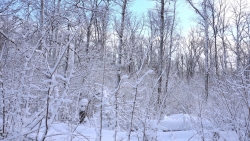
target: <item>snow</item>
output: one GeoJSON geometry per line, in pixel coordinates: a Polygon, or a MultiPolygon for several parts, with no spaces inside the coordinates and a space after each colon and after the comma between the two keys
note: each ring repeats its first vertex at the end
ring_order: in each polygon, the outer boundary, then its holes
{"type": "MultiPolygon", "coordinates": [[[[192,116],[185,114],[173,114],[175,115],[165,116],[157,125],[157,121],[155,120],[151,120],[148,125],[148,127],[150,127],[155,130],[156,129],[166,132],[171,131],[180,131],[193,130],[195,129],[195,125],[199,124],[199,118],[197,117],[192,116]]],[[[202,122],[205,129],[212,130],[213,128],[212,124],[208,121],[203,119],[202,122]]]]}
{"type": "MultiPolygon", "coordinates": [[[[198,118],[185,114],[175,114],[177,115],[165,116],[164,119],[157,125],[152,126],[152,124],[157,124],[156,120],[148,121],[151,125],[151,129],[147,128],[145,137],[149,140],[170,141],[200,141],[202,137],[198,133],[193,126],[193,122],[197,122],[198,118]],[[159,130],[163,128],[165,130],[159,130]]],[[[67,140],[78,141],[95,141],[96,137],[96,132],[97,132],[96,128],[90,126],[90,123],[81,124],[79,125],[60,123],[54,124],[50,126],[46,139],[46,141],[58,140],[69,141],[67,140]]],[[[232,141],[237,141],[237,133],[230,131],[216,131],[219,135],[219,139],[216,141],[225,141],[223,140],[232,141]]],[[[114,140],[114,132],[116,131],[111,130],[107,130],[103,129],[102,132],[102,141],[109,141],[114,140]]],[[[131,141],[143,141],[143,130],[139,130],[137,131],[133,131],[131,137],[131,141]]],[[[214,135],[214,132],[205,128],[204,131],[205,140],[211,140],[214,135]]],[[[117,137],[118,141],[127,141],[127,132],[118,132],[117,137]]],[[[29,134],[29,138],[35,138],[36,134],[29,134]]],[[[44,129],[43,127],[40,131],[39,135],[42,135],[44,129]]],[[[81,102],[87,102],[86,99],[81,102]]],[[[212,124],[206,123],[207,124],[211,125],[212,124]]]]}
{"type": "Polygon", "coordinates": [[[123,79],[128,79],[129,78],[128,75],[124,75],[120,78],[123,79]]]}
{"type": "Polygon", "coordinates": [[[80,105],[86,106],[88,104],[88,100],[87,99],[83,99],[80,101],[80,105]]]}
{"type": "Polygon", "coordinates": [[[81,111],[85,111],[86,108],[88,104],[88,100],[86,99],[82,99],[79,103],[80,108],[79,106],[79,108],[81,111]]]}
{"type": "Polygon", "coordinates": [[[143,81],[144,77],[154,72],[152,71],[154,70],[150,70],[148,71],[142,76],[137,80],[136,84],[138,85],[143,81]]]}
{"type": "MultiPolygon", "coordinates": [[[[95,141],[96,135],[96,129],[94,128],[87,128],[86,126],[82,125],[70,127],[68,125],[64,124],[52,124],[47,136],[46,141],[57,140],[62,140],[66,141],[68,140],[77,141],[81,140],[82,141],[95,141]]],[[[189,130],[185,131],[182,131],[158,132],[157,136],[157,140],[162,141],[189,141],[187,140],[194,141],[200,141],[201,139],[202,138],[198,135],[196,130],[189,130]]],[[[220,139],[217,141],[225,141],[223,140],[232,141],[237,141],[237,138],[235,138],[237,135],[230,132],[221,131],[220,134],[220,139]]],[[[103,134],[102,139],[104,141],[109,141],[114,140],[113,135],[114,135],[114,131],[110,130],[103,130],[102,133],[103,134]]],[[[142,133],[133,132],[131,137],[131,141],[141,141],[142,139],[142,133]]],[[[127,137],[126,132],[118,132],[117,136],[118,140],[122,141],[126,141],[127,137]]],[[[152,137],[150,136],[146,137],[150,140],[154,138],[153,137],[154,132],[152,131],[151,133],[152,137]]],[[[34,136],[29,137],[34,138],[35,134],[34,136]]]]}
{"type": "MultiPolygon", "coordinates": [[[[194,124],[198,124],[196,123],[199,122],[199,118],[197,117],[191,116],[187,114],[174,114],[176,115],[166,116],[165,115],[164,120],[162,120],[162,125],[168,129],[169,130],[177,131],[180,130],[189,130],[194,129],[194,124]]],[[[202,121],[204,128],[209,129],[211,130],[213,127],[211,123],[209,121],[202,119],[202,121]]]]}

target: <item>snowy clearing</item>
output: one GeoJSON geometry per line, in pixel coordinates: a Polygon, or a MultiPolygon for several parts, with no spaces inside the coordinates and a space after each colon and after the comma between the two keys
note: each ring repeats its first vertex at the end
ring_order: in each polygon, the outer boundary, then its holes
{"type": "MultiPolygon", "coordinates": [[[[201,141],[202,139],[200,135],[195,128],[194,123],[198,122],[198,118],[190,116],[186,114],[175,114],[177,115],[166,116],[160,121],[157,126],[156,121],[150,121],[145,131],[145,135],[143,135],[143,130],[133,131],[130,140],[133,141],[143,141],[143,138],[148,140],[169,141],[201,141]]],[[[96,141],[96,129],[88,123],[77,125],[61,123],[55,123],[50,125],[49,130],[46,137],[45,141],[96,141]]],[[[216,132],[212,130],[206,130],[208,129],[212,129],[212,125],[207,121],[203,123],[205,128],[204,131],[204,135],[206,140],[211,140],[216,138],[219,141],[238,141],[236,132],[218,131],[216,132]]],[[[110,130],[105,130],[104,128],[102,135],[102,141],[110,141],[114,140],[114,131],[110,130]]],[[[127,132],[117,132],[117,139],[120,141],[127,141],[127,132]]],[[[35,140],[38,133],[30,133],[25,139],[35,140]]],[[[41,140],[44,130],[43,126],[40,130],[37,140],[41,140]]],[[[5,139],[6,140],[15,140],[19,138],[18,134],[17,136],[13,136],[5,139]]],[[[26,134],[25,130],[19,135],[26,134]]]]}

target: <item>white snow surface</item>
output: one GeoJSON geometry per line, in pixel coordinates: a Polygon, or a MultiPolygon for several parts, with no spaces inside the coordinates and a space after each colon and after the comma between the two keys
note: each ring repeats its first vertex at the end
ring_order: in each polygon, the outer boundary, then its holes
{"type": "Polygon", "coordinates": [[[191,116],[187,114],[174,114],[176,115],[167,116],[166,115],[162,121],[161,120],[161,125],[165,127],[167,130],[172,131],[180,131],[191,130],[195,128],[195,124],[196,125],[200,123],[200,121],[202,121],[203,127],[206,129],[211,130],[213,129],[213,125],[208,121],[203,119],[199,119],[198,117],[191,116]]]}
{"type": "MultiPolygon", "coordinates": [[[[69,126],[65,124],[52,124],[49,130],[49,132],[46,138],[46,141],[71,141],[69,140],[76,141],[95,141],[96,135],[96,129],[94,128],[88,128],[83,125],[75,126],[69,126]]],[[[147,132],[149,141],[153,139],[149,136],[154,136],[154,134],[158,134],[157,135],[156,137],[158,141],[201,141],[200,135],[196,133],[198,132],[195,130],[188,130],[184,131],[179,131],[159,132],[155,133],[154,131],[147,132]]],[[[218,141],[237,141],[236,134],[233,132],[219,131],[220,137],[218,141]]],[[[113,135],[114,135],[114,131],[108,130],[102,130],[103,134],[102,139],[104,141],[110,141],[114,140],[113,135]]],[[[142,138],[143,134],[139,132],[133,132],[131,137],[131,141],[142,141],[142,138]]],[[[127,136],[126,132],[118,132],[117,139],[120,141],[127,141],[127,136]]],[[[210,136],[206,138],[208,141],[213,139],[209,138],[209,137],[213,137],[213,136],[212,132],[206,131],[205,132],[207,136],[210,136]]],[[[29,137],[34,138],[35,134],[29,137]]]]}
{"type": "MultiPolygon", "coordinates": [[[[201,136],[198,132],[193,126],[192,123],[197,122],[198,119],[185,114],[175,114],[177,115],[165,116],[164,118],[157,126],[156,121],[157,120],[147,121],[151,124],[151,128],[147,128],[146,132],[146,136],[149,141],[153,140],[162,141],[202,141],[201,136]]],[[[96,137],[96,133],[97,129],[91,127],[89,123],[77,125],[61,123],[53,123],[49,128],[48,133],[46,137],[46,141],[95,141],[96,137]]],[[[238,141],[236,133],[232,131],[216,131],[220,137],[216,141],[238,141]]],[[[108,130],[102,129],[102,141],[110,141],[114,140],[114,130],[108,130]]],[[[133,141],[143,141],[143,130],[139,130],[137,131],[133,131],[130,140],[133,141]]],[[[206,141],[212,141],[213,139],[215,130],[210,130],[205,128],[203,133],[206,141]]],[[[118,132],[117,136],[117,140],[122,141],[127,141],[127,132],[118,132]]],[[[29,137],[34,139],[36,135],[35,133],[33,134],[29,134],[29,137]]],[[[43,133],[44,129],[40,129],[39,138],[43,133]]],[[[212,126],[207,120],[207,127],[212,126]]]]}
{"type": "Polygon", "coordinates": [[[86,108],[88,104],[88,100],[86,99],[82,99],[79,103],[80,108],[79,106],[79,108],[81,111],[85,111],[86,108]]]}

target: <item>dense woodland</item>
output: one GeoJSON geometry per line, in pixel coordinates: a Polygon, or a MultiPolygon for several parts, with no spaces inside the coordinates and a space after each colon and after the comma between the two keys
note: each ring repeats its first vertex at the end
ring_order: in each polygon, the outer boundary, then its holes
{"type": "MultiPolygon", "coordinates": [[[[143,141],[152,140],[157,140],[157,128],[148,128],[148,122],[155,121],[156,126],[167,115],[182,113],[199,117],[196,127],[197,133],[206,141],[205,127],[202,120],[209,120],[218,131],[234,131],[240,141],[250,141],[250,9],[249,0],[237,0],[233,1],[219,0],[183,0],[195,14],[192,19],[197,23],[186,35],[182,33],[177,6],[177,0],[154,0],[155,5],[142,16],[132,12],[130,8],[133,4],[133,0],[1,0],[0,5],[0,123],[0,138],[8,140],[26,140],[30,134],[35,134],[34,140],[46,140],[48,131],[52,123],[66,123],[70,125],[79,125],[79,100],[88,98],[87,116],[92,126],[96,128],[97,141],[101,141],[103,129],[114,130],[114,141],[118,140],[116,134],[120,131],[127,131],[127,140],[130,140],[132,132],[139,132],[143,134],[143,141]],[[38,138],[38,131],[44,129],[43,135],[38,138]]],[[[215,130],[214,137],[219,135],[215,130]]]]}

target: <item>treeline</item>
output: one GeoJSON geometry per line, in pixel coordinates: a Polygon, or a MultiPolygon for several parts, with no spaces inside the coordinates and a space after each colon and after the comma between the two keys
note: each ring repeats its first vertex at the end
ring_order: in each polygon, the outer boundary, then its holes
{"type": "Polygon", "coordinates": [[[150,126],[154,120],[157,125],[166,115],[182,113],[198,116],[201,122],[196,123],[199,135],[205,140],[206,136],[204,132],[203,119],[209,119],[217,129],[236,132],[240,140],[248,140],[250,136],[250,86],[249,82],[250,60],[250,19],[249,2],[245,0],[239,0],[228,2],[221,0],[204,0],[199,3],[195,3],[190,0],[185,1],[196,14],[197,25],[191,29],[187,37],[183,36],[178,19],[177,8],[179,1],[175,0],[155,0],[155,6],[142,16],[134,14],[130,8],[134,0],[31,0],[3,0],[0,6],[0,70],[0,90],[1,110],[0,114],[1,136],[6,139],[28,138],[32,136],[35,140],[45,140],[51,124],[59,122],[68,123],[76,126],[79,122],[79,101],[84,98],[89,100],[87,111],[88,118],[98,130],[97,134],[98,140],[102,140],[102,129],[115,130],[114,140],[117,140],[117,131],[127,131],[128,140],[130,140],[131,132],[143,133],[143,140],[157,140],[157,130],[150,126]],[[39,132],[45,133],[41,136],[39,132]]]}

